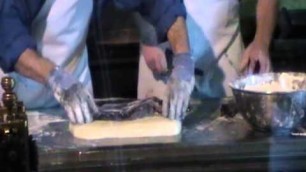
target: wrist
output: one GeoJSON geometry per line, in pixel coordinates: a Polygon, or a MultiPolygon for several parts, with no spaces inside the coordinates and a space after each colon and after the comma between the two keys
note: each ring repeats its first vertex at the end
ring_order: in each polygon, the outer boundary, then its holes
{"type": "Polygon", "coordinates": [[[62,74],[63,74],[62,70],[59,66],[55,66],[49,73],[48,76],[48,80],[47,78],[48,83],[52,88],[54,84],[55,83],[59,83],[62,79],[62,74]]]}
{"type": "Polygon", "coordinates": [[[64,90],[67,90],[71,88],[72,86],[80,83],[74,76],[67,72],[62,68],[58,66],[57,66],[53,68],[53,69],[50,73],[48,78],[48,82],[49,86],[53,89],[55,89],[59,87],[64,90]]]}
{"type": "Polygon", "coordinates": [[[271,38],[262,36],[255,36],[254,41],[253,39],[253,44],[254,42],[257,46],[258,45],[266,50],[268,50],[270,46],[271,40],[271,38]]]}
{"type": "Polygon", "coordinates": [[[174,67],[172,72],[173,72],[174,77],[183,79],[184,80],[189,81],[192,79],[194,72],[194,62],[191,57],[190,54],[191,53],[179,53],[181,54],[176,54],[173,59],[173,67],[174,67]]]}
{"type": "Polygon", "coordinates": [[[53,78],[60,74],[61,72],[62,74],[61,70],[63,70],[58,66],[54,66],[54,68],[51,68],[53,69],[49,72],[48,76],[48,80],[51,78],[53,78]]]}
{"type": "Polygon", "coordinates": [[[188,52],[184,53],[179,53],[174,55],[173,60],[173,64],[174,68],[176,66],[183,66],[188,68],[192,68],[193,70],[194,66],[194,63],[191,57],[191,54],[188,52]]]}

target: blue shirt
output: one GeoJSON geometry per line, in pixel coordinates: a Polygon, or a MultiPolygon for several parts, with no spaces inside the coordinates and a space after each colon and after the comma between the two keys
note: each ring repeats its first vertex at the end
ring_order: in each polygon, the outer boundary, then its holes
{"type": "MultiPolygon", "coordinates": [[[[20,56],[26,49],[35,49],[35,42],[31,36],[31,25],[33,20],[39,11],[45,1],[46,0],[0,0],[0,66],[4,72],[10,72],[14,71],[14,67],[20,56]]],[[[180,0],[113,0],[117,7],[126,10],[137,11],[147,20],[156,27],[159,39],[159,41],[164,41],[168,30],[173,23],[174,23],[178,16],[186,17],[186,11],[182,1],[180,0]]],[[[104,2],[108,2],[111,0],[100,0],[104,2]]],[[[100,3],[104,6],[105,3],[100,3]]]]}

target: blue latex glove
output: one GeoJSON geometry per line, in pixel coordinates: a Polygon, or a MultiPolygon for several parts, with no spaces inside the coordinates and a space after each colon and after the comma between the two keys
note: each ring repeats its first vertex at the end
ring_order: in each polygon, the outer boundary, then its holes
{"type": "Polygon", "coordinates": [[[70,120],[70,122],[79,124],[88,123],[93,120],[93,114],[98,113],[98,108],[97,108],[92,95],[89,92],[81,83],[72,76],[57,66],[51,73],[48,80],[48,83],[54,93],[54,95],[58,102],[62,105],[66,112],[70,120]]]}
{"type": "Polygon", "coordinates": [[[189,53],[181,53],[183,54],[178,54],[173,57],[173,68],[169,79],[167,85],[166,100],[163,100],[163,115],[167,116],[168,118],[178,120],[182,120],[186,116],[186,112],[189,104],[190,96],[194,87],[195,82],[194,75],[194,63],[189,53]]]}

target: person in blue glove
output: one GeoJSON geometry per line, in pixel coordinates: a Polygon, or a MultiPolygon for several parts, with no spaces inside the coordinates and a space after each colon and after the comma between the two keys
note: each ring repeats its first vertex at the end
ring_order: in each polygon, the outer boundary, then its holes
{"type": "MultiPolygon", "coordinates": [[[[90,18],[93,7],[93,0],[69,0],[65,1],[59,0],[5,0],[0,2],[0,66],[2,70],[16,80],[16,86],[15,90],[19,99],[24,102],[27,109],[42,108],[48,108],[60,105],[66,110],[67,115],[71,122],[80,124],[87,123],[92,121],[92,114],[97,113],[98,110],[94,102],[92,91],[92,87],[85,41],[90,18]]],[[[178,52],[183,53],[189,52],[188,39],[185,24],[185,18],[186,12],[184,6],[180,0],[135,0],[131,1],[127,0],[100,0],[101,9],[111,1],[119,8],[136,11],[149,22],[154,25],[157,31],[158,41],[168,40],[173,48],[178,52]]],[[[179,75],[173,75],[173,83],[177,83],[181,79],[179,75]]],[[[178,72],[184,71],[184,68],[179,67],[178,72]]],[[[190,77],[186,75],[186,79],[190,77]]]]}
{"type": "Polygon", "coordinates": [[[138,97],[140,99],[154,96],[164,100],[169,105],[163,106],[163,114],[173,119],[182,119],[186,114],[186,110],[192,91],[193,85],[195,85],[193,95],[197,97],[206,98],[218,98],[226,96],[233,96],[229,83],[237,78],[241,74],[251,74],[255,72],[255,63],[259,64],[259,72],[263,73],[271,71],[271,65],[269,53],[269,47],[275,22],[277,0],[258,0],[257,5],[257,26],[256,35],[253,42],[244,51],[241,36],[239,24],[239,0],[226,0],[222,1],[212,0],[183,0],[186,7],[187,15],[186,22],[191,49],[190,53],[181,54],[172,49],[167,43],[159,44],[157,38],[154,27],[144,20],[137,14],[135,14],[135,21],[139,28],[141,39],[141,46],[139,66],[138,97]],[[166,54],[167,50],[173,51],[172,54],[166,54]],[[192,76],[199,71],[195,78],[192,76]],[[166,76],[168,72],[171,76],[166,76]]]}

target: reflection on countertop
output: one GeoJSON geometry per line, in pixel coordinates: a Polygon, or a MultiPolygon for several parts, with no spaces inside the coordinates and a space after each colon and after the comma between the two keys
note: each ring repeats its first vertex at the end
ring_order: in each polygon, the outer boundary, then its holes
{"type": "MultiPolygon", "coordinates": [[[[104,170],[135,171],[148,170],[152,168],[162,170],[186,171],[201,170],[223,171],[227,169],[231,171],[247,169],[252,170],[287,169],[297,169],[304,168],[304,163],[300,163],[301,159],[306,158],[306,140],[303,138],[282,137],[272,136],[266,133],[261,133],[253,132],[249,125],[238,115],[222,115],[220,112],[220,102],[224,102],[224,100],[214,99],[194,101],[190,104],[192,104],[191,114],[184,120],[182,134],[178,137],[150,138],[120,139],[89,141],[74,139],[68,131],[68,122],[60,117],[54,117],[55,122],[49,122],[39,134],[33,133],[39,148],[39,167],[40,171],[60,171],[65,170],[84,171],[104,170]],[[284,161],[287,163],[278,163],[284,161]]],[[[52,111],[43,114],[38,118],[44,120],[50,120],[48,114],[52,115],[58,112],[52,111]]],[[[33,120],[34,115],[29,115],[30,125],[33,120]]]]}

